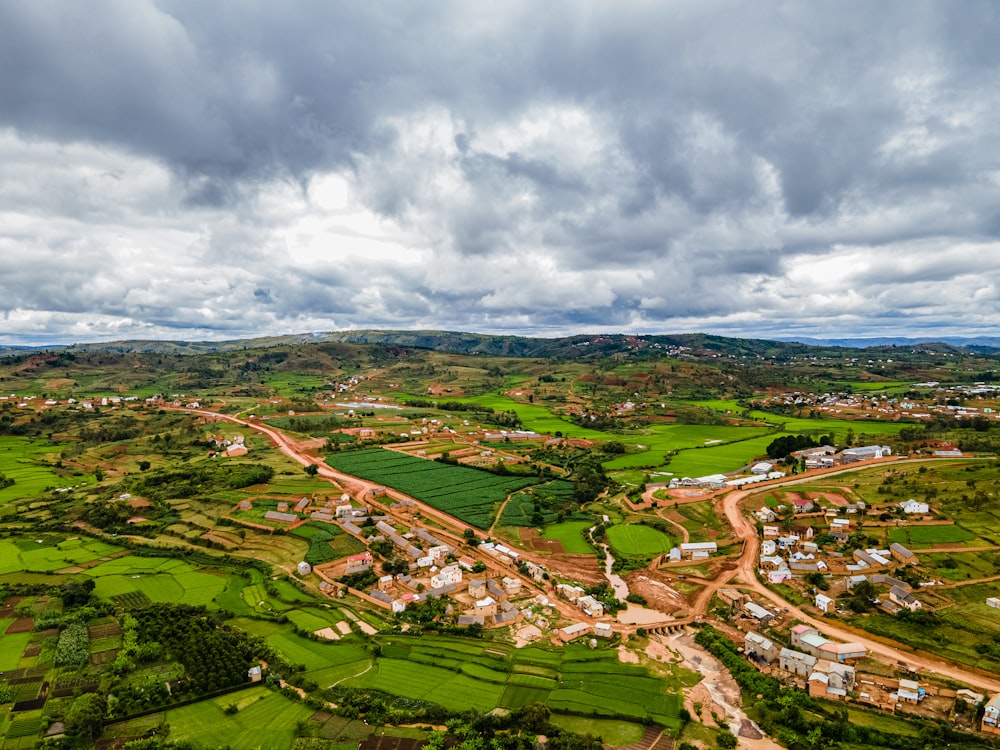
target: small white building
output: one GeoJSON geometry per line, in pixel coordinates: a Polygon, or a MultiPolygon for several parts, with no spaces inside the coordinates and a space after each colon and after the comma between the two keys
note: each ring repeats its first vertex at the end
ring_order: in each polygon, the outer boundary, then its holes
{"type": "Polygon", "coordinates": [[[822,593],[818,593],[815,597],[815,606],[823,612],[826,613],[833,611],[834,607],[834,600],[830,597],[822,593]]]}
{"type": "Polygon", "coordinates": [[[443,568],[435,575],[431,579],[431,588],[437,589],[452,584],[459,584],[462,580],[462,569],[457,565],[450,565],[443,568]]]}
{"type": "Polygon", "coordinates": [[[766,462],[759,462],[751,467],[751,473],[755,475],[765,475],[772,471],[773,467],[773,464],[766,462]]]}
{"type": "Polygon", "coordinates": [[[919,502],[914,499],[910,499],[904,502],[900,502],[899,506],[905,514],[925,514],[929,513],[929,506],[927,503],[919,502]]]}
{"type": "Polygon", "coordinates": [[[991,597],[986,599],[986,605],[993,608],[1000,609],[1000,598],[996,597],[991,597]]]}
{"type": "Polygon", "coordinates": [[[313,571],[311,566],[308,562],[302,561],[297,564],[297,568],[299,575],[304,576],[309,574],[313,571]]]}

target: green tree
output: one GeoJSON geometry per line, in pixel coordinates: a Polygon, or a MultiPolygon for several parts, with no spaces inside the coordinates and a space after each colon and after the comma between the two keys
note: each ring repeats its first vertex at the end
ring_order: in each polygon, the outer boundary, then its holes
{"type": "Polygon", "coordinates": [[[308,465],[304,467],[304,471],[310,476],[314,477],[318,474],[319,468],[317,464],[313,463],[308,465]]]}

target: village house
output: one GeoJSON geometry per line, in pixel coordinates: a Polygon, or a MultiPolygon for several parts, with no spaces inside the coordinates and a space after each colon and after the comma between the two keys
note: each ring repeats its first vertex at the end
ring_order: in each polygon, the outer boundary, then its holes
{"type": "Polygon", "coordinates": [[[744,612],[749,616],[758,621],[759,624],[766,624],[770,622],[774,619],[774,614],[753,602],[746,602],[743,606],[744,612]]]}
{"type": "Polygon", "coordinates": [[[468,582],[468,595],[474,599],[479,599],[483,598],[487,595],[486,580],[484,579],[470,579],[468,582]]]}
{"type": "Polygon", "coordinates": [[[297,564],[297,570],[300,576],[304,576],[310,574],[312,571],[312,567],[309,562],[302,561],[297,564]]]}
{"type": "Polygon", "coordinates": [[[432,589],[436,589],[462,582],[462,570],[456,565],[451,565],[443,568],[434,576],[430,580],[432,589]]]}
{"type": "Polygon", "coordinates": [[[753,631],[748,631],[744,638],[744,653],[749,657],[756,661],[765,665],[769,665],[777,659],[779,654],[779,649],[772,641],[761,635],[753,631]]]}
{"type": "Polygon", "coordinates": [[[919,561],[917,556],[911,551],[902,545],[894,542],[890,545],[889,550],[893,559],[894,559],[905,565],[916,565],[919,561]]]}
{"type": "Polygon", "coordinates": [[[697,560],[698,559],[706,559],[708,556],[717,552],[718,547],[716,542],[702,542],[698,543],[683,543],[679,546],[683,557],[687,559],[697,560]]]}
{"type": "Polygon", "coordinates": [[[926,691],[919,687],[919,683],[914,680],[904,679],[900,679],[898,683],[896,694],[899,700],[911,703],[920,703],[926,696],[926,691]]]}
{"type": "Polygon", "coordinates": [[[758,462],[751,467],[751,473],[755,475],[765,475],[772,471],[773,467],[773,464],[766,462],[758,462]]]}
{"type": "Polygon", "coordinates": [[[996,597],[988,597],[985,602],[988,607],[991,607],[996,609],[1000,609],[1000,598],[996,597]]]}
{"type": "Polygon", "coordinates": [[[732,606],[739,606],[749,600],[748,595],[735,589],[729,588],[723,588],[718,590],[716,594],[721,601],[732,606]]]}
{"type": "Polygon", "coordinates": [[[588,595],[579,598],[576,603],[579,608],[587,615],[593,617],[601,617],[604,613],[604,607],[603,603],[593,597],[588,595]]]}
{"type": "Polygon", "coordinates": [[[806,678],[811,674],[817,661],[816,657],[811,655],[787,648],[782,648],[779,654],[779,666],[783,671],[806,678]]]}
{"type": "Polygon", "coordinates": [[[833,598],[821,593],[817,593],[814,602],[815,606],[823,612],[828,613],[834,610],[835,607],[833,598]]]}
{"type": "Polygon", "coordinates": [[[766,506],[756,510],[754,516],[762,523],[769,524],[775,522],[777,519],[777,515],[774,510],[766,506]]]}
{"type": "Polygon", "coordinates": [[[267,511],[264,515],[265,520],[283,523],[293,523],[298,521],[299,517],[294,514],[275,511],[267,511]]]}
{"type": "Polygon", "coordinates": [[[580,622],[560,629],[557,633],[558,637],[564,642],[568,642],[591,632],[592,628],[590,624],[584,622],[580,622]]]}
{"type": "Polygon", "coordinates": [[[764,525],[762,528],[762,535],[764,539],[776,539],[780,534],[780,530],[778,526],[764,525]]]}
{"type": "Polygon", "coordinates": [[[823,659],[819,659],[808,679],[808,690],[810,695],[814,697],[824,697],[843,698],[854,688],[856,677],[855,669],[850,666],[833,662],[823,659]]]}
{"type": "Polygon", "coordinates": [[[475,616],[484,618],[488,617],[492,617],[497,614],[498,604],[492,597],[487,597],[475,601],[473,609],[468,613],[475,616]]]}
{"type": "Polygon", "coordinates": [[[777,550],[777,542],[772,539],[768,539],[761,542],[760,552],[761,556],[774,556],[777,550]]]}
{"type": "Polygon", "coordinates": [[[504,576],[501,581],[504,591],[507,596],[515,596],[520,592],[522,585],[521,579],[504,576]]]}
{"type": "Polygon", "coordinates": [[[814,510],[815,506],[814,502],[810,499],[806,498],[794,498],[792,502],[795,513],[799,514],[812,512],[814,510]]]}
{"type": "Polygon", "coordinates": [[[928,514],[930,509],[928,504],[914,499],[910,499],[899,503],[898,506],[902,511],[904,513],[908,515],[919,514],[928,514]]]}
{"type": "Polygon", "coordinates": [[[613,636],[613,629],[610,623],[599,622],[594,625],[594,634],[598,637],[609,639],[613,636]]]}
{"type": "Polygon", "coordinates": [[[921,602],[914,597],[912,593],[899,586],[893,586],[890,590],[889,599],[894,603],[911,611],[915,611],[922,608],[921,602]]]}
{"type": "Polygon", "coordinates": [[[996,694],[984,705],[984,713],[982,723],[982,731],[987,733],[1000,734],[1000,694],[996,694]]]}

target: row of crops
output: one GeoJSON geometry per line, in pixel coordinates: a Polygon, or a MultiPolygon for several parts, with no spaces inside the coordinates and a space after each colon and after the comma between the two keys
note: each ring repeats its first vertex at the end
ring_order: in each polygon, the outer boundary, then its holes
{"type": "Polygon", "coordinates": [[[611,717],[675,727],[679,722],[680,701],[678,695],[667,692],[664,681],[651,675],[646,668],[621,663],[613,650],[592,651],[575,645],[558,653],[534,647],[508,653],[490,651],[495,645],[483,646],[453,639],[401,638],[386,642],[374,668],[348,681],[347,686],[379,689],[399,695],[434,702],[449,708],[487,710],[494,707],[516,708],[534,702],[543,702],[552,710],[566,713],[611,717]]]}
{"type": "Polygon", "coordinates": [[[381,449],[372,449],[327,456],[327,463],[338,470],[372,481],[390,486],[479,528],[488,528],[493,520],[497,505],[505,500],[509,494],[541,481],[538,477],[504,477],[465,467],[445,464],[381,449]]]}

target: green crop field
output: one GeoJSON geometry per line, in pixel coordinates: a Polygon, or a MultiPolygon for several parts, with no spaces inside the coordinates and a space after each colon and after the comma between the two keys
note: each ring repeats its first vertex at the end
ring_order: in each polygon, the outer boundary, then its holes
{"type": "MultiPolygon", "coordinates": [[[[13,634],[0,635],[0,672],[16,669],[26,646],[31,637],[31,633],[17,633],[13,634]]],[[[5,620],[4,630],[8,627],[13,620],[5,620]]]]}
{"type": "Polygon", "coordinates": [[[189,563],[176,559],[127,556],[102,563],[85,572],[96,580],[95,595],[105,599],[137,593],[154,602],[181,602],[194,605],[208,605],[225,590],[227,583],[226,576],[200,571],[189,563]]]}
{"type": "Polygon", "coordinates": [[[654,555],[669,551],[674,545],[674,541],[671,537],[656,529],[646,526],[634,524],[610,526],[606,531],[608,540],[615,551],[623,555],[654,555]]]}
{"type": "Polygon", "coordinates": [[[954,525],[943,525],[939,526],[912,526],[889,529],[889,540],[917,549],[928,546],[942,544],[958,544],[976,539],[975,535],[960,526],[954,525]]]}
{"type": "Polygon", "coordinates": [[[547,526],[542,537],[559,541],[567,553],[576,554],[588,554],[593,552],[593,547],[583,538],[583,531],[594,525],[592,521],[568,521],[561,523],[547,526]]]}
{"type": "Polygon", "coordinates": [[[254,750],[258,748],[290,748],[295,736],[296,723],[307,719],[314,712],[311,708],[261,687],[256,687],[165,712],[165,720],[170,726],[170,739],[178,741],[190,741],[198,746],[213,747],[229,746],[235,750],[254,750]],[[224,708],[232,703],[242,706],[236,714],[226,714],[224,708]]]}
{"type": "Polygon", "coordinates": [[[511,495],[500,519],[500,524],[506,526],[533,526],[532,519],[536,504],[541,508],[542,524],[552,523],[558,516],[557,508],[564,507],[574,494],[574,487],[572,483],[564,480],[553,480],[541,484],[530,486],[511,495]]]}
{"type": "Polygon", "coordinates": [[[511,493],[542,480],[535,477],[504,477],[465,467],[449,465],[381,449],[370,449],[327,456],[327,463],[336,468],[349,474],[390,486],[480,528],[489,528],[497,508],[511,493]]]}
{"type": "Polygon", "coordinates": [[[14,480],[14,484],[0,490],[0,505],[15,499],[37,494],[51,488],[72,486],[85,482],[92,485],[95,481],[93,475],[69,476],[62,476],[47,463],[58,459],[60,448],[59,444],[46,440],[33,441],[26,438],[8,436],[0,436],[0,474],[14,480]]]}

